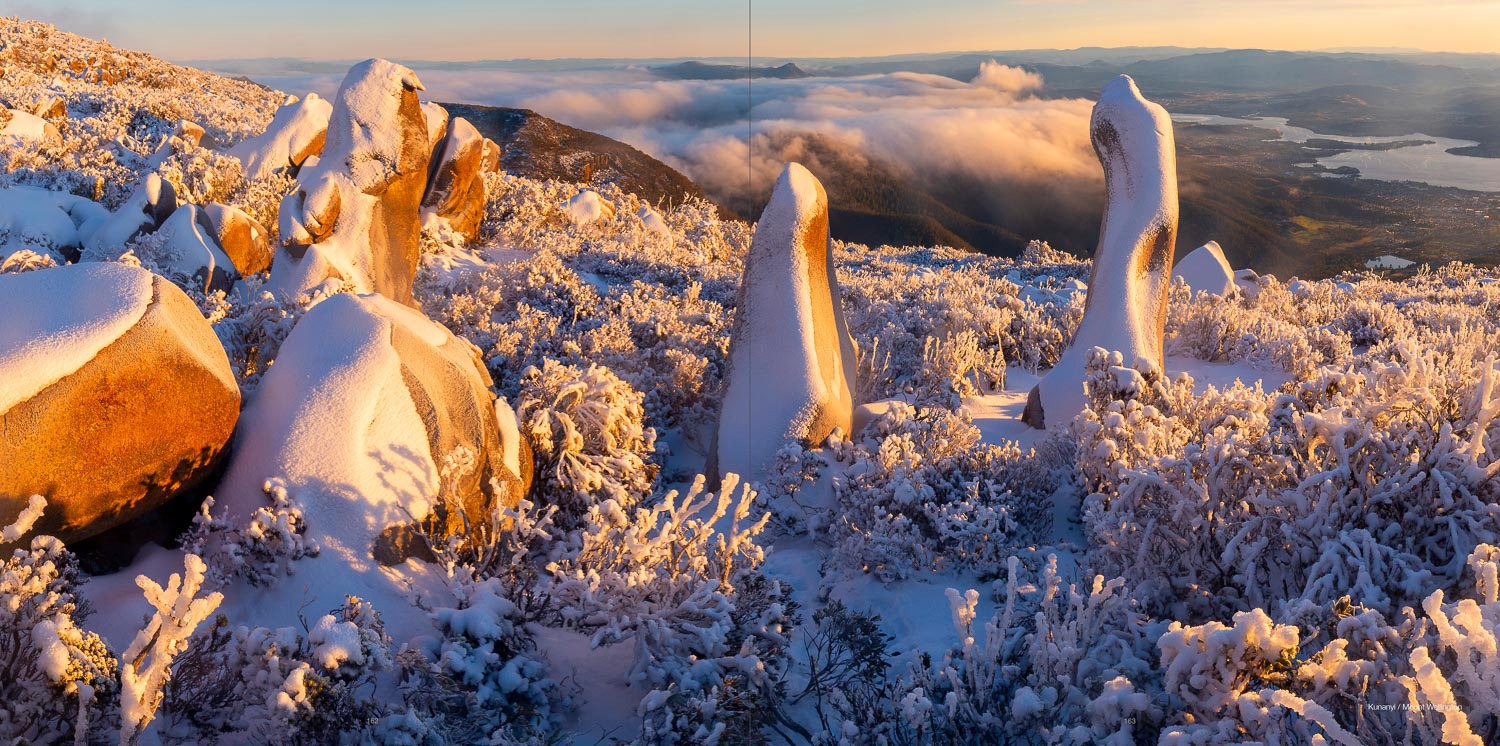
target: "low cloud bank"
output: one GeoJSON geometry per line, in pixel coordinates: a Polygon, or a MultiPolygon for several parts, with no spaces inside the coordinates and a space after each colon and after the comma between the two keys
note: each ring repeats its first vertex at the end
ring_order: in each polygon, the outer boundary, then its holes
{"type": "MultiPolygon", "coordinates": [[[[746,195],[764,195],[785,161],[806,158],[809,136],[815,136],[820,148],[837,148],[844,163],[874,158],[910,180],[941,193],[958,184],[972,190],[974,203],[993,205],[989,217],[1019,232],[1060,221],[1097,219],[1103,181],[1088,139],[1089,100],[1041,98],[1042,77],[1026,70],[989,62],[968,82],[931,74],[899,73],[843,78],[734,80],[660,80],[644,67],[538,73],[493,70],[418,69],[431,99],[528,108],[565,123],[620,139],[678,168],[721,201],[744,204],[746,195]]],[[[281,78],[261,77],[262,82],[293,92],[312,90],[331,95],[338,83],[337,76],[322,75],[281,78]]]]}

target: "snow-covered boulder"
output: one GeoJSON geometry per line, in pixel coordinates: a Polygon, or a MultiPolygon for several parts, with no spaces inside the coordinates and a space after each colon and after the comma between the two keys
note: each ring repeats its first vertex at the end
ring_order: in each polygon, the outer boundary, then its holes
{"type": "Polygon", "coordinates": [[[229,149],[228,153],[241,161],[245,178],[250,179],[264,178],[281,171],[298,168],[309,158],[320,153],[323,149],[333,105],[312,92],[305,97],[299,101],[293,97],[276,112],[271,123],[262,134],[244,140],[229,149]]]}
{"type": "Polygon", "coordinates": [[[60,142],[61,136],[56,127],[38,115],[25,111],[0,108],[0,145],[9,140],[27,142],[60,142]]]}
{"type": "Polygon", "coordinates": [[[660,213],[648,206],[643,206],[638,210],[637,215],[647,230],[656,235],[661,237],[670,243],[674,240],[672,230],[660,213]]]}
{"type": "Polygon", "coordinates": [[[1262,284],[1265,280],[1252,269],[1246,268],[1234,271],[1234,282],[1243,296],[1249,299],[1254,299],[1260,294],[1262,284]]]}
{"type": "Polygon", "coordinates": [[[1126,361],[1142,357],[1163,366],[1163,343],[1170,270],[1175,244],[1179,211],[1172,122],[1164,108],[1143,98],[1131,77],[1122,75],[1105,86],[1091,116],[1091,140],[1106,175],[1106,206],[1101,235],[1093,260],[1084,316],[1072,341],[1059,360],[1030,393],[1022,419],[1034,427],[1068,423],[1085,406],[1084,369],[1088,351],[1095,346],[1124,353],[1126,361]]]}
{"type": "Polygon", "coordinates": [[[303,506],[310,537],[323,547],[323,556],[360,571],[364,583],[389,583],[374,565],[398,563],[413,553],[411,520],[436,519],[442,491],[459,498],[472,520],[484,520],[496,501],[513,506],[529,486],[531,457],[510,411],[490,390],[491,380],[476,348],[414,310],[379,295],[337,294],[310,309],[289,335],[244,416],[229,470],[217,493],[231,515],[246,516],[269,503],[261,487],[268,478],[280,478],[303,506]],[[445,486],[440,478],[444,460],[463,447],[478,457],[475,468],[445,486]],[[490,488],[492,477],[499,486],[498,494],[490,488]]]}
{"type": "Polygon", "coordinates": [[[282,200],[279,221],[281,243],[272,265],[271,286],[293,300],[325,283],[348,284],[357,292],[377,292],[402,303],[412,304],[411,286],[419,260],[420,219],[419,208],[426,181],[430,155],[426,120],[416,94],[423,86],[411,69],[380,59],[369,59],[350,68],[334,100],[325,145],[317,165],[300,170],[297,190],[282,200]]]}
{"type": "Polygon", "coordinates": [[[82,228],[84,246],[95,254],[94,258],[106,258],[118,253],[132,239],[140,235],[154,232],[160,228],[178,207],[178,201],[172,184],[153,172],[145,176],[128,199],[104,221],[91,221],[82,228]]]}
{"type": "Polygon", "coordinates": [[[202,218],[199,208],[193,205],[182,205],[170,216],[149,240],[143,240],[137,249],[137,257],[150,261],[163,273],[185,287],[190,287],[199,291],[228,290],[240,275],[232,261],[220,246],[216,235],[206,219],[202,218]]]}
{"type": "Polygon", "coordinates": [[[0,277],[0,523],[13,520],[33,493],[47,497],[47,509],[36,529],[70,541],[96,534],[157,506],[211,474],[229,439],[239,414],[240,394],[225,352],[214,331],[189,298],[173,284],[140,268],[116,263],[86,263],[0,277]]]}
{"type": "Polygon", "coordinates": [[[58,262],[77,259],[81,248],[81,241],[78,228],[79,224],[105,210],[96,203],[69,193],[51,191],[33,187],[16,186],[0,190],[0,261],[19,250],[26,249],[51,256],[58,262]]]}
{"type": "Polygon", "coordinates": [[[422,200],[423,226],[442,224],[462,235],[471,243],[477,240],[479,228],[484,215],[486,195],[483,174],[484,138],[466,118],[458,117],[448,122],[446,134],[433,151],[426,191],[422,200]]]}
{"type": "Polygon", "coordinates": [[[713,479],[731,472],[754,478],[789,440],[810,447],[820,446],[835,430],[851,433],[856,364],[854,343],[846,327],[828,232],[828,198],[820,182],[802,166],[793,163],[786,166],[757,225],[745,263],[731,335],[724,398],[705,473],[713,479]]]}
{"type": "Polygon", "coordinates": [[[613,203],[605,199],[592,189],[584,189],[577,193],[563,204],[563,209],[575,225],[585,226],[601,220],[612,218],[615,213],[615,207],[613,203]]]}
{"type": "Polygon", "coordinates": [[[482,170],[485,173],[496,173],[500,171],[501,167],[501,162],[502,150],[500,145],[490,138],[484,138],[483,145],[482,170]]]}
{"type": "Polygon", "coordinates": [[[273,257],[267,231],[259,222],[240,209],[219,204],[208,204],[199,213],[200,219],[216,238],[220,246],[241,275],[255,274],[269,269],[273,257]]]}
{"type": "Polygon", "coordinates": [[[427,138],[429,151],[435,151],[447,133],[450,115],[445,108],[438,104],[424,101],[421,105],[428,133],[427,138]]]}
{"type": "Polygon", "coordinates": [[[1221,296],[1227,296],[1236,288],[1235,273],[1225,257],[1220,246],[1214,240],[1194,250],[1178,261],[1173,270],[1173,277],[1182,279],[1193,295],[1206,292],[1221,296]]]}

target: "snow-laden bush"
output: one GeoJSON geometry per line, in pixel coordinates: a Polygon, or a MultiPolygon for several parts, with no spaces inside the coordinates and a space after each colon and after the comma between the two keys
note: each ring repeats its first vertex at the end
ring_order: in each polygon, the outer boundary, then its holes
{"type": "Polygon", "coordinates": [[[223,588],[236,578],[242,577],[253,586],[273,585],[280,578],[295,572],[295,561],[317,555],[320,549],[314,541],[306,537],[306,522],[300,505],[287,488],[283,479],[267,480],[263,488],[272,505],[258,507],[243,521],[227,514],[213,515],[214,498],[206,496],[189,530],[181,539],[182,549],[205,558],[210,585],[223,588]]]}
{"type": "Polygon", "coordinates": [[[1344,594],[1387,615],[1425,595],[1434,583],[1452,587],[1473,547],[1500,537],[1494,419],[1500,415],[1499,373],[1479,337],[1437,331],[1424,349],[1408,341],[1379,344],[1353,371],[1326,369],[1279,395],[1237,385],[1195,396],[1189,379],[1168,382],[1149,362],[1126,368],[1119,357],[1097,349],[1088,362],[1091,405],[1079,421],[1078,471],[1094,491],[1085,501],[1085,523],[1092,536],[1092,557],[1101,569],[1122,574],[1139,587],[1145,600],[1184,619],[1211,618],[1297,599],[1325,606],[1344,594]]]}
{"type": "MultiPolygon", "coordinates": [[[[117,661],[100,637],[77,626],[90,612],[76,594],[80,578],[76,558],[53,536],[37,536],[12,551],[0,570],[0,629],[5,630],[4,642],[0,644],[0,738],[7,742],[49,743],[62,741],[71,736],[85,742],[108,727],[108,720],[100,715],[109,712],[118,698],[117,661]]],[[[12,544],[28,531],[45,507],[45,500],[34,495],[28,507],[13,525],[5,527],[1,540],[12,544]]]]}
{"type": "Polygon", "coordinates": [[[1045,501],[1059,483],[1048,458],[1039,458],[1036,452],[1023,452],[1012,443],[1003,445],[981,444],[979,431],[964,414],[937,408],[920,408],[894,401],[889,409],[867,427],[845,457],[849,462],[847,481],[835,482],[836,515],[822,519],[833,545],[832,557],[834,565],[873,574],[883,580],[903,578],[923,569],[965,568],[996,576],[1014,547],[1046,532],[1045,501]]]}
{"type": "Polygon", "coordinates": [[[163,710],[175,725],[169,732],[184,743],[217,740],[294,743],[332,743],[349,736],[372,734],[387,705],[376,697],[375,674],[393,667],[391,643],[377,612],[367,603],[350,595],[341,607],[309,624],[303,619],[303,629],[230,626],[221,615],[210,628],[195,636],[177,664],[176,682],[168,688],[163,710]]]}
{"type": "Polygon", "coordinates": [[[1043,742],[1073,744],[1132,744],[1152,732],[1164,715],[1154,696],[1151,648],[1158,625],[1146,624],[1121,581],[1095,577],[1086,590],[1071,584],[1064,589],[1053,557],[1039,570],[1039,585],[1020,582],[1021,561],[1010,557],[1003,606],[976,632],[978,591],[947,590],[959,643],[935,660],[924,653],[910,656],[903,670],[888,673],[877,685],[867,683],[871,676],[829,698],[835,722],[819,739],[820,743],[977,744],[1043,742]]]}
{"type": "Polygon", "coordinates": [[[529,437],[536,461],[532,493],[546,504],[558,507],[556,523],[565,530],[574,530],[598,507],[607,503],[626,511],[651,492],[657,466],[652,461],[655,450],[656,432],[644,424],[641,394],[604,368],[593,364],[583,370],[548,359],[541,368],[530,368],[522,374],[518,413],[524,436],[529,437]]]}

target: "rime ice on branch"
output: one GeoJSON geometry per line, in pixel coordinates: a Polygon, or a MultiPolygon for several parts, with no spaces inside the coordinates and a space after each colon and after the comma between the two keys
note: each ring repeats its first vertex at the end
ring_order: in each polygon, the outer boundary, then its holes
{"type": "Polygon", "coordinates": [[[1178,218],[1174,131],[1168,114],[1162,107],[1143,98],[1131,77],[1122,75],[1105,86],[1091,116],[1091,140],[1105,172],[1107,199],[1099,244],[1095,252],[1084,316],[1070,346],[1031,392],[1022,420],[1040,429],[1050,423],[1066,425],[1084,406],[1084,362],[1091,347],[1122,351],[1127,361],[1141,356],[1163,367],[1163,343],[1170,268],[1174,251],[1178,218]]]}
{"type": "Polygon", "coordinates": [[[282,243],[272,267],[271,285],[292,300],[327,282],[348,283],[358,292],[376,292],[408,305],[413,303],[411,287],[419,256],[419,205],[426,183],[429,159],[427,121],[415,93],[423,87],[413,71],[385,60],[373,59],[356,64],[347,74],[334,101],[325,145],[317,165],[301,170],[297,190],[283,200],[279,218],[282,243]]]}
{"type": "Polygon", "coordinates": [[[758,224],[745,263],[731,336],[726,386],[717,432],[711,444],[706,473],[713,477],[732,472],[752,476],[760,472],[790,439],[812,447],[820,444],[837,429],[850,432],[855,386],[855,349],[844,319],[828,233],[828,198],[820,182],[801,165],[788,163],[758,224]]]}

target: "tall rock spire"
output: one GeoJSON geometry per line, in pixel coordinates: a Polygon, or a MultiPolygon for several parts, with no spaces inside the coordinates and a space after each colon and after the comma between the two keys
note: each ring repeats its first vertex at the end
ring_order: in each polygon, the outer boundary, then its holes
{"type": "Polygon", "coordinates": [[[711,446],[706,473],[715,477],[732,472],[751,477],[770,464],[777,451],[790,440],[816,447],[837,428],[849,433],[854,403],[855,349],[844,319],[828,234],[828,200],[824,188],[806,168],[794,163],[786,166],[758,223],[744,267],[730,345],[727,381],[717,431],[711,446]]]}
{"type": "Polygon", "coordinates": [[[1037,428],[1069,422],[1085,406],[1084,365],[1088,351],[1095,346],[1122,352],[1128,361],[1141,356],[1163,366],[1163,340],[1170,275],[1178,222],[1178,201],[1173,130],[1168,113],[1158,104],[1145,100],[1131,77],[1122,74],[1104,87],[1091,115],[1091,140],[1105,173],[1107,198],[1100,240],[1094,256],[1084,316],[1073,340],[1056,365],[1031,392],[1022,419],[1037,428]]]}

